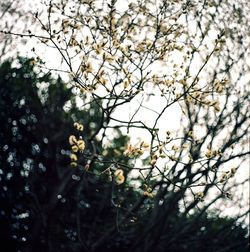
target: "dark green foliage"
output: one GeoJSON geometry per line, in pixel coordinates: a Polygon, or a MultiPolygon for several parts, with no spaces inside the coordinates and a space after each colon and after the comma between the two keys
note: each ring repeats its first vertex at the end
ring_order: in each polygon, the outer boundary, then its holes
{"type": "MultiPolygon", "coordinates": [[[[71,90],[67,88],[60,78],[55,80],[48,75],[36,73],[33,69],[32,60],[19,59],[18,67],[11,67],[11,62],[8,61],[2,64],[0,70],[0,94],[1,98],[0,103],[0,119],[1,123],[0,137],[1,141],[0,143],[1,185],[1,200],[2,214],[1,218],[8,219],[9,225],[6,230],[2,229],[1,233],[7,232],[14,240],[18,241],[22,244],[26,244],[25,240],[33,236],[43,242],[40,231],[44,232],[43,228],[49,220],[48,214],[53,210],[57,203],[57,193],[65,187],[72,174],[69,164],[68,151],[70,147],[68,143],[68,136],[74,132],[72,117],[80,119],[84,118],[87,126],[94,117],[98,116],[98,110],[92,119],[87,112],[81,112],[75,106],[71,90]],[[64,105],[71,100],[72,107],[67,112],[63,109],[64,105]],[[23,218],[18,216],[22,213],[26,213],[32,218],[23,218]]],[[[96,129],[86,127],[85,133],[89,134],[96,129]]],[[[34,239],[34,243],[39,242],[34,239]]]]}

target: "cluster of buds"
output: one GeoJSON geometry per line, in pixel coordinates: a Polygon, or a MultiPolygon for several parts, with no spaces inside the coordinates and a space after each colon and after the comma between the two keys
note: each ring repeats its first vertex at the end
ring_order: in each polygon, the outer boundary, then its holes
{"type": "Polygon", "coordinates": [[[208,149],[206,153],[205,152],[205,156],[209,159],[212,158],[216,156],[221,156],[222,154],[220,150],[214,150],[208,149]]]}
{"type": "MultiPolygon", "coordinates": [[[[83,152],[83,151],[85,148],[85,144],[84,140],[80,137],[78,140],[75,135],[70,135],[69,138],[69,143],[71,146],[71,150],[72,152],[70,156],[71,162],[71,167],[77,167],[77,161],[78,159],[76,153],[79,152],[83,152]]],[[[75,121],[74,126],[78,131],[83,131],[84,128],[82,124],[76,122],[75,121]]]]}
{"type": "Polygon", "coordinates": [[[162,158],[163,159],[167,157],[163,150],[164,145],[163,147],[163,145],[160,145],[157,147],[157,151],[152,154],[151,156],[151,160],[150,164],[153,166],[154,166],[159,158],[162,158]]]}
{"type": "Polygon", "coordinates": [[[130,86],[131,82],[131,80],[132,79],[128,78],[124,80],[123,84],[123,88],[126,89],[130,86]]]}
{"type": "Polygon", "coordinates": [[[114,173],[114,180],[117,185],[120,185],[124,183],[125,179],[125,177],[122,169],[117,169],[114,173]]]}
{"type": "Polygon", "coordinates": [[[81,24],[73,22],[72,22],[68,19],[64,19],[61,24],[64,30],[68,28],[72,28],[77,30],[81,29],[81,24]]]}
{"type": "Polygon", "coordinates": [[[81,71],[88,74],[88,73],[92,73],[93,69],[92,64],[89,62],[85,63],[82,63],[81,67],[81,71]]]}
{"type": "Polygon", "coordinates": [[[104,87],[106,85],[108,81],[106,81],[108,80],[104,78],[105,74],[106,73],[102,70],[96,75],[95,79],[96,78],[97,83],[99,83],[103,85],[104,87]]]}
{"type": "MultiPolygon", "coordinates": [[[[166,156],[164,152],[163,151],[163,147],[161,144],[158,148],[159,154],[160,159],[161,158],[165,158],[166,156]]],[[[154,159],[154,156],[153,157],[154,159]]],[[[156,157],[156,159],[157,159],[157,158],[156,157]]]]}
{"type": "Polygon", "coordinates": [[[207,94],[206,94],[200,90],[195,90],[191,92],[189,92],[191,93],[187,95],[186,100],[188,103],[193,104],[209,105],[209,100],[207,98],[207,94]]]}
{"type": "Polygon", "coordinates": [[[71,47],[74,47],[79,45],[78,40],[77,42],[76,38],[72,37],[69,43],[70,48],[71,47]]]}
{"type": "Polygon", "coordinates": [[[78,151],[82,152],[85,148],[85,142],[81,139],[77,140],[77,138],[73,135],[72,134],[69,138],[69,142],[71,146],[71,149],[73,153],[70,156],[71,161],[71,165],[72,167],[76,167],[77,165],[77,155],[75,153],[79,152],[78,151]]]}
{"type": "Polygon", "coordinates": [[[154,154],[156,155],[154,155],[151,157],[151,161],[150,163],[153,167],[155,165],[158,159],[158,155],[154,154]]]}
{"type": "Polygon", "coordinates": [[[70,156],[71,161],[70,165],[72,166],[70,167],[77,167],[77,161],[78,159],[76,154],[72,153],[70,156]]]}
{"type": "Polygon", "coordinates": [[[217,99],[216,101],[210,101],[209,104],[212,108],[213,107],[216,112],[219,112],[220,110],[220,103],[217,99]]]}
{"type": "Polygon", "coordinates": [[[82,124],[75,122],[74,125],[75,128],[80,131],[83,131],[84,127],[82,124]]]}
{"type": "Polygon", "coordinates": [[[143,52],[148,49],[152,46],[153,42],[149,40],[145,40],[137,44],[136,51],[139,53],[143,52]]]}
{"type": "Polygon", "coordinates": [[[195,194],[195,198],[200,201],[204,201],[204,196],[205,196],[203,192],[199,192],[195,194]]]}
{"type": "Polygon", "coordinates": [[[222,183],[226,182],[228,179],[234,177],[234,176],[236,172],[236,168],[234,167],[233,167],[229,170],[231,171],[224,172],[219,179],[219,182],[222,183]]]}
{"type": "Polygon", "coordinates": [[[150,145],[142,141],[138,147],[137,146],[133,146],[129,144],[125,150],[123,154],[126,156],[139,156],[143,154],[145,150],[149,148],[150,145]]]}
{"type": "Polygon", "coordinates": [[[231,177],[233,177],[234,176],[236,172],[236,168],[234,167],[233,166],[230,170],[231,177]]]}
{"type": "Polygon", "coordinates": [[[222,174],[219,180],[220,183],[222,183],[226,182],[228,178],[227,173],[228,172],[226,172],[222,174]]]}
{"type": "Polygon", "coordinates": [[[175,145],[173,145],[171,149],[175,151],[175,152],[179,150],[179,147],[175,145]]]}
{"type": "Polygon", "coordinates": [[[101,44],[102,43],[97,43],[93,44],[92,48],[95,50],[96,54],[100,55],[102,53],[104,45],[105,45],[105,43],[101,44]]]}
{"type": "Polygon", "coordinates": [[[84,140],[81,139],[81,138],[77,140],[77,138],[73,135],[72,134],[69,138],[69,144],[70,142],[72,152],[77,153],[78,151],[82,152],[85,148],[85,144],[84,140]]]}
{"type": "Polygon", "coordinates": [[[109,63],[111,64],[112,63],[116,60],[115,56],[114,56],[111,54],[104,52],[102,55],[103,60],[105,60],[109,63]]]}
{"type": "Polygon", "coordinates": [[[170,131],[166,131],[166,138],[168,141],[171,137],[171,132],[170,131]]]}
{"type": "Polygon", "coordinates": [[[222,79],[221,81],[217,80],[215,81],[214,88],[215,91],[220,94],[221,93],[224,91],[225,87],[228,82],[228,80],[226,79],[222,79]]]}

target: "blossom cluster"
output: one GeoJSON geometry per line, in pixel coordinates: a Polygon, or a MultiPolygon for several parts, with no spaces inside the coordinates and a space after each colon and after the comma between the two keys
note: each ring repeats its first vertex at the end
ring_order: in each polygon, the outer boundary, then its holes
{"type": "Polygon", "coordinates": [[[135,145],[135,146],[130,145],[132,144],[127,145],[127,147],[124,152],[123,154],[126,156],[133,157],[142,155],[145,151],[146,150],[148,149],[150,145],[149,144],[142,141],[139,145],[140,146],[135,145]]]}
{"type": "MultiPolygon", "coordinates": [[[[74,135],[70,135],[69,138],[69,143],[71,146],[71,150],[72,152],[70,156],[71,162],[71,166],[73,167],[77,167],[77,162],[78,158],[76,154],[79,152],[82,153],[84,151],[86,144],[85,146],[85,142],[81,137],[79,138],[78,138],[74,135]]],[[[83,131],[84,127],[82,124],[76,122],[75,121],[74,126],[78,131],[83,131]]]]}

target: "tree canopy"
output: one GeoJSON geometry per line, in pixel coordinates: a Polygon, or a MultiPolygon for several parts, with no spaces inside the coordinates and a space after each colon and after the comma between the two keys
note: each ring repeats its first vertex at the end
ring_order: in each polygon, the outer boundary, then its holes
{"type": "Polygon", "coordinates": [[[36,245],[40,250],[73,251],[95,251],[99,250],[140,251],[243,251],[247,249],[246,239],[247,231],[242,226],[250,211],[246,202],[247,185],[249,181],[248,165],[249,157],[249,57],[247,50],[250,41],[247,10],[250,6],[242,0],[235,3],[228,1],[126,1],[76,1],[52,0],[43,2],[42,9],[30,12],[21,30],[10,24],[19,14],[8,5],[2,7],[2,19],[13,15],[0,30],[4,34],[3,55],[13,42],[17,45],[19,40],[30,47],[31,59],[20,58],[1,62],[1,121],[5,121],[1,129],[2,195],[5,208],[2,212],[7,230],[5,237],[12,237],[28,251],[32,251],[36,245]],[[225,209],[235,209],[233,216],[225,217],[225,209]]]}

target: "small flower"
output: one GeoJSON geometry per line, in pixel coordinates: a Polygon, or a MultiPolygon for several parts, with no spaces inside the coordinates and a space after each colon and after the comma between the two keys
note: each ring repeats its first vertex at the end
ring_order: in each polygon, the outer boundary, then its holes
{"type": "Polygon", "coordinates": [[[145,149],[149,147],[149,145],[143,142],[138,146],[133,146],[130,144],[128,144],[124,152],[122,153],[126,156],[138,156],[143,154],[145,150],[145,149]]]}
{"type": "Polygon", "coordinates": [[[142,155],[144,152],[144,150],[140,149],[137,151],[138,155],[142,155]]]}
{"type": "Polygon", "coordinates": [[[71,161],[73,162],[77,161],[78,158],[77,158],[76,154],[72,153],[70,156],[71,161]]]}
{"type": "Polygon", "coordinates": [[[84,127],[82,124],[75,122],[74,125],[75,128],[80,131],[83,131],[84,127]]]}
{"type": "Polygon", "coordinates": [[[234,174],[236,173],[236,168],[234,167],[231,168],[231,173],[234,174]]]}
{"type": "Polygon", "coordinates": [[[77,140],[75,136],[74,135],[70,135],[69,137],[69,141],[70,145],[73,145],[77,143],[77,140]]]}
{"type": "Polygon", "coordinates": [[[210,149],[206,151],[208,152],[205,153],[205,155],[207,158],[211,158],[213,155],[211,154],[213,154],[211,150],[210,149]]]}
{"type": "Polygon", "coordinates": [[[82,151],[85,149],[85,143],[82,139],[77,141],[77,145],[79,150],[82,151]]]}
{"type": "Polygon", "coordinates": [[[219,151],[215,150],[208,149],[206,153],[205,152],[205,156],[208,158],[210,158],[214,157],[220,153],[219,151]]]}
{"type": "Polygon", "coordinates": [[[233,167],[229,170],[231,171],[226,172],[229,174],[227,174],[227,178],[231,178],[235,176],[236,170],[236,169],[237,168],[233,167]]]}
{"type": "Polygon", "coordinates": [[[73,152],[76,152],[74,153],[78,152],[79,149],[78,148],[76,145],[73,145],[71,148],[73,152]]]}
{"type": "Polygon", "coordinates": [[[130,145],[128,145],[123,154],[126,156],[127,156],[131,155],[132,151],[132,146],[130,145]]]}
{"type": "Polygon", "coordinates": [[[141,144],[143,148],[149,148],[150,146],[148,143],[142,142],[142,144],[141,144]]]}
{"type": "Polygon", "coordinates": [[[156,163],[158,158],[158,157],[159,156],[155,155],[152,157],[152,159],[150,163],[153,167],[156,163]]]}
{"type": "Polygon", "coordinates": [[[176,151],[180,150],[178,149],[180,148],[175,145],[173,145],[172,148],[172,150],[176,151]]]}
{"type": "Polygon", "coordinates": [[[121,169],[117,169],[114,173],[114,179],[115,183],[119,185],[124,183],[125,179],[125,178],[123,174],[123,170],[121,169]]]}

